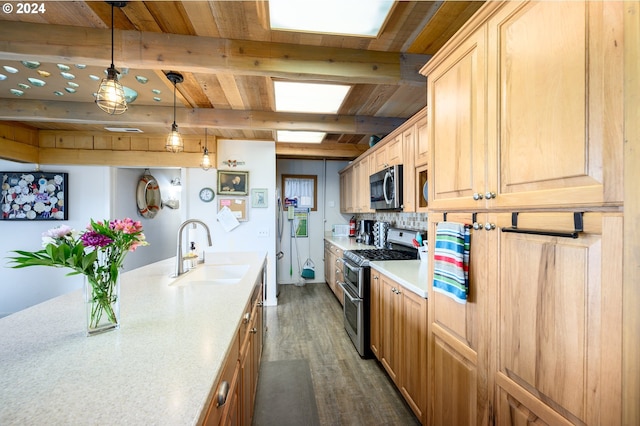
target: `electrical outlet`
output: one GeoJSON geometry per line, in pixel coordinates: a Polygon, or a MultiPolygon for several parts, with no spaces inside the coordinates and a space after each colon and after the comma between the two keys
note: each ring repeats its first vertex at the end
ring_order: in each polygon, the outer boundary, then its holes
{"type": "Polygon", "coordinates": [[[258,237],[269,237],[269,229],[267,228],[263,228],[258,230],[258,237]]]}

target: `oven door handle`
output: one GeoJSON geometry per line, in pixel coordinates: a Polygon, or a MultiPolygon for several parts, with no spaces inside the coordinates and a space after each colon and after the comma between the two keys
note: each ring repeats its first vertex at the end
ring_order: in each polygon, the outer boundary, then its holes
{"type": "Polygon", "coordinates": [[[351,295],[353,294],[351,289],[345,284],[347,283],[341,282],[339,280],[338,284],[343,290],[344,292],[352,303],[358,303],[362,302],[362,298],[361,300],[356,294],[356,298],[351,295]]]}

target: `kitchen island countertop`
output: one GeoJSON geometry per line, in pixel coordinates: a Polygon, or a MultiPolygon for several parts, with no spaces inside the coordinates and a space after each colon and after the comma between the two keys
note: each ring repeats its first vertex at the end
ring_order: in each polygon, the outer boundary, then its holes
{"type": "Polygon", "coordinates": [[[239,283],[227,285],[205,284],[188,284],[188,274],[180,279],[180,285],[169,285],[177,280],[169,277],[174,270],[175,259],[168,259],[121,274],[121,329],[89,337],[85,337],[85,308],[81,290],[66,294],[0,319],[0,424],[128,424],[189,425],[202,423],[213,392],[213,388],[252,291],[265,263],[266,253],[242,252],[244,263],[250,263],[250,269],[239,283]]]}

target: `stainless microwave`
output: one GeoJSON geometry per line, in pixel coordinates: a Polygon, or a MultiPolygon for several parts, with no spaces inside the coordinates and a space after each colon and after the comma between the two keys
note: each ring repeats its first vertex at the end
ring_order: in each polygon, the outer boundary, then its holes
{"type": "Polygon", "coordinates": [[[376,210],[402,210],[403,206],[403,165],[396,165],[384,169],[371,175],[370,178],[370,208],[376,210]]]}

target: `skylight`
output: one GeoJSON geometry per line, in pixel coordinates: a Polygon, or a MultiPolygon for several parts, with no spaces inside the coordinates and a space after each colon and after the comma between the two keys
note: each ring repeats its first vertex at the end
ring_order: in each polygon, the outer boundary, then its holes
{"type": "Polygon", "coordinates": [[[289,0],[269,0],[270,24],[272,29],[278,30],[307,32],[374,37],[378,35],[394,3],[394,0],[327,0],[311,1],[289,0]]]}
{"type": "Polygon", "coordinates": [[[274,81],[275,99],[275,103],[276,111],[320,113],[337,113],[351,86],[343,85],[322,84],[274,81]]]}
{"type": "Polygon", "coordinates": [[[321,143],[327,134],[323,132],[301,131],[295,131],[277,130],[277,142],[302,143],[321,143]]]}

